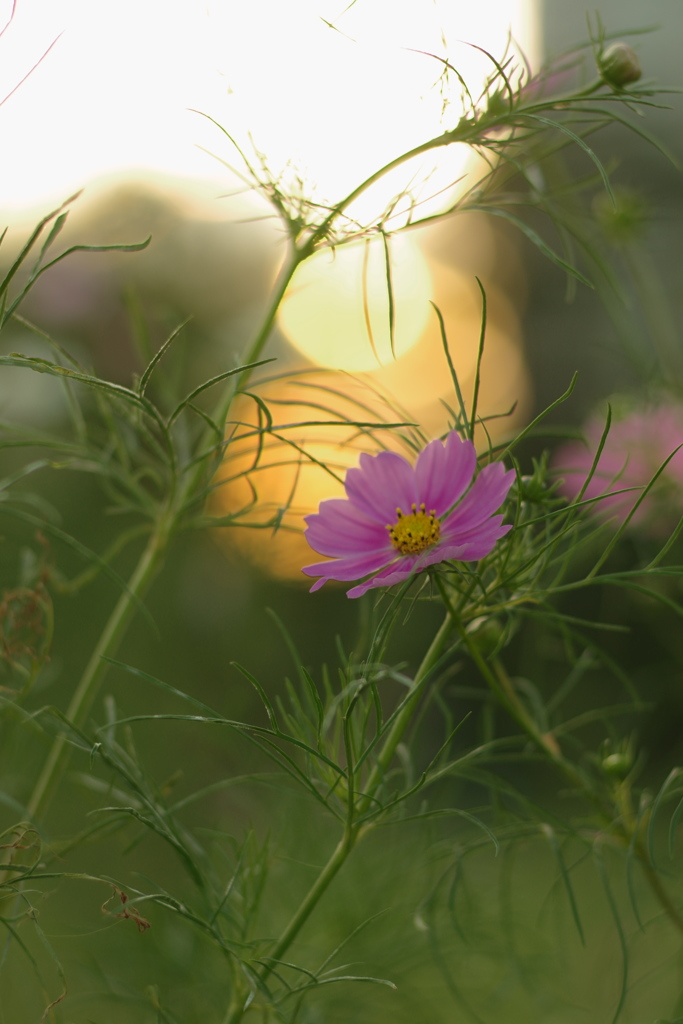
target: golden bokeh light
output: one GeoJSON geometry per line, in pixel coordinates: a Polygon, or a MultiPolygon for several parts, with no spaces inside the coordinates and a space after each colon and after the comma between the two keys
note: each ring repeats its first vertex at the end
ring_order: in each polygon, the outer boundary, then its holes
{"type": "MultiPolygon", "coordinates": [[[[213,507],[217,514],[242,514],[239,521],[258,528],[278,517],[279,529],[229,529],[218,534],[228,549],[239,553],[272,575],[306,583],[300,567],[318,559],[303,539],[304,516],[316,510],[321,499],[343,496],[344,470],[357,463],[359,453],[388,447],[410,454],[402,440],[410,430],[382,430],[381,422],[409,422],[418,424],[425,438],[441,437],[451,426],[457,399],[443,348],[437,317],[430,306],[426,326],[415,345],[394,361],[359,375],[331,370],[313,370],[257,388],[273,417],[273,429],[264,434],[262,451],[257,461],[259,409],[254,400],[244,398],[236,415],[241,424],[227,427],[233,433],[213,507]],[[359,427],[349,421],[376,423],[376,428],[359,427]]],[[[510,435],[527,417],[530,391],[522,350],[518,315],[509,301],[493,287],[487,287],[488,319],[479,390],[478,416],[486,421],[475,436],[481,451],[510,435]]],[[[435,262],[431,267],[434,300],[443,315],[450,352],[468,410],[473,399],[482,310],[481,294],[472,276],[435,262]]],[[[327,314],[319,320],[321,333],[329,320],[327,314]]]]}
{"type": "MultiPolygon", "coordinates": [[[[494,441],[507,436],[525,420],[531,395],[522,346],[522,337],[518,313],[503,292],[488,283],[486,289],[487,311],[486,335],[480,374],[477,414],[479,418],[499,417],[486,425],[494,441]]],[[[417,345],[402,357],[372,374],[373,379],[410,411],[412,416],[430,438],[439,436],[448,430],[449,408],[457,410],[457,398],[448,370],[438,318],[433,308],[427,326],[417,345]]],[[[443,319],[448,348],[458,376],[466,408],[470,410],[473,397],[482,319],[482,295],[472,275],[440,263],[432,262],[433,300],[443,319]]],[[[480,447],[487,447],[486,433],[480,428],[476,438],[480,447]]]]}
{"type": "Polygon", "coordinates": [[[302,535],[304,515],[316,510],[321,499],[342,496],[345,470],[356,463],[361,451],[376,451],[392,443],[392,434],[381,429],[381,420],[397,422],[391,408],[368,384],[340,373],[320,371],[275,381],[257,389],[260,398],[266,402],[273,418],[272,432],[264,435],[262,449],[255,429],[259,423],[259,406],[245,396],[235,407],[235,420],[226,427],[231,437],[213,501],[213,514],[238,514],[237,522],[246,528],[217,531],[217,538],[225,543],[227,552],[236,551],[273,576],[302,580],[301,566],[311,561],[311,551],[302,535]],[[379,429],[372,436],[347,421],[375,422],[379,429]],[[280,519],[279,529],[261,529],[275,517],[280,519]]]}
{"type": "Polygon", "coordinates": [[[321,251],[298,268],[281,307],[279,323],[285,335],[297,350],[317,365],[353,372],[370,371],[391,363],[416,344],[424,330],[430,310],[429,302],[432,292],[430,274],[425,260],[416,244],[406,236],[399,236],[388,241],[386,249],[382,237],[377,236],[360,243],[321,251]],[[393,334],[390,325],[390,314],[394,317],[393,334]]]}

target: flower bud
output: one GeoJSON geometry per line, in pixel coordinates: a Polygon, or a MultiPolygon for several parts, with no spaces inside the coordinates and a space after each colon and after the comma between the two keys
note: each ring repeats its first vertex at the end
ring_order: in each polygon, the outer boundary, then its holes
{"type": "Polygon", "coordinates": [[[598,59],[598,68],[604,81],[616,89],[620,89],[639,80],[642,74],[641,66],[637,55],[631,47],[621,41],[612,45],[602,52],[598,59]]]}
{"type": "Polygon", "coordinates": [[[606,756],[602,761],[602,768],[607,774],[622,777],[628,774],[632,766],[632,759],[626,752],[616,752],[606,756]]]}
{"type": "Polygon", "coordinates": [[[490,656],[499,650],[503,643],[505,636],[504,625],[497,619],[487,616],[483,616],[469,623],[468,631],[473,637],[480,652],[485,656],[490,656]]]}
{"type": "Polygon", "coordinates": [[[601,767],[604,773],[616,779],[624,779],[634,767],[635,749],[635,738],[631,736],[620,741],[615,750],[608,739],[603,743],[600,758],[601,767]]]}

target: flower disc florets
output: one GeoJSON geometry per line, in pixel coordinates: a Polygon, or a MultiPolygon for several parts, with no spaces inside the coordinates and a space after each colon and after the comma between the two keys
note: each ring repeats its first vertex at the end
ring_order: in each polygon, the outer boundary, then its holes
{"type": "Polygon", "coordinates": [[[361,454],[360,465],[347,471],[345,486],[347,497],[322,501],[318,513],[306,517],[306,537],[312,549],[331,559],[304,567],[303,573],[318,578],[311,589],[316,591],[328,580],[365,580],[347,592],[349,597],[357,597],[371,588],[403,582],[414,574],[445,560],[476,561],[487,555],[511,527],[502,523],[502,515],[494,515],[507,495],[515,475],[500,462],[490,463],[472,481],[476,468],[476,453],[471,440],[464,441],[453,430],[444,441],[433,440],[420,452],[414,466],[397,453],[361,454]]]}
{"type": "Polygon", "coordinates": [[[393,525],[387,525],[392,544],[401,554],[417,554],[436,543],[440,538],[440,525],[434,509],[427,516],[425,504],[421,503],[419,511],[413,502],[410,514],[404,515],[400,508],[396,508],[397,520],[393,525]]]}

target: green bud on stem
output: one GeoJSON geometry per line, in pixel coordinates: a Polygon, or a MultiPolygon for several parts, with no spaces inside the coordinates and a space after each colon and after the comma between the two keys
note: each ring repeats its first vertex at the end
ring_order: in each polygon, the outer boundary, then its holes
{"type": "Polygon", "coordinates": [[[621,41],[612,45],[602,52],[598,58],[598,69],[604,81],[616,89],[621,89],[639,80],[642,75],[642,69],[637,55],[631,47],[621,41]]]}
{"type": "Polygon", "coordinates": [[[602,762],[603,770],[608,774],[622,777],[628,774],[632,766],[632,761],[628,754],[621,752],[615,752],[605,757],[602,762]]]}

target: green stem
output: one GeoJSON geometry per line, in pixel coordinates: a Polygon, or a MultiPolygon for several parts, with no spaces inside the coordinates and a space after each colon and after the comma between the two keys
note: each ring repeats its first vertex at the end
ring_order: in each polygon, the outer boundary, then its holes
{"type": "MultiPolygon", "coordinates": [[[[456,621],[456,625],[464,645],[483,677],[502,704],[535,744],[575,788],[581,792],[593,804],[607,826],[613,825],[613,808],[594,791],[573,764],[564,757],[552,733],[542,734],[521,703],[501,663],[497,662],[494,670],[482,655],[473,639],[466,631],[460,622],[456,621]]],[[[639,840],[634,847],[649,885],[666,914],[677,929],[683,934],[683,917],[671,901],[642,844],[639,840]]],[[[620,830],[622,840],[627,846],[631,843],[633,831],[637,826],[628,808],[621,808],[624,825],[620,830]]],[[[450,599],[442,580],[437,575],[436,582],[447,607],[451,607],[450,599]]]]}
{"type": "MultiPolygon", "coordinates": [[[[245,365],[258,361],[270,336],[280,305],[291,280],[297,268],[307,257],[308,253],[294,248],[289,257],[283,263],[276,280],[270,304],[258,333],[244,355],[242,361],[245,365]]],[[[227,418],[227,412],[234,396],[245,386],[250,375],[251,370],[245,370],[237,378],[234,388],[230,395],[223,419],[227,418]]]]}
{"type": "MultiPolygon", "coordinates": [[[[172,516],[164,513],[153,533],[129,581],[126,592],[119,599],[92,654],[67,710],[67,718],[78,726],[82,725],[94,699],[107,666],[105,658],[114,652],[130,620],[138,602],[159,567],[172,530],[172,516]]],[[[43,812],[49,797],[66,769],[71,751],[63,734],[55,739],[27,806],[29,816],[35,818],[43,812]]],[[[281,301],[297,267],[305,256],[296,248],[280,271],[268,309],[258,333],[245,354],[244,363],[252,363],[257,361],[270,335],[281,301]]],[[[224,405],[224,422],[236,394],[245,386],[251,371],[245,369],[231,388],[224,405]]],[[[185,482],[184,498],[190,494],[203,467],[201,463],[185,482]]],[[[182,508],[183,495],[177,505],[182,508]]]]}
{"type": "Polygon", "coordinates": [[[142,523],[120,534],[104,553],[96,564],[91,566],[72,579],[56,583],[55,588],[58,593],[71,595],[76,593],[96,578],[102,572],[103,568],[111,563],[114,559],[131,541],[149,533],[149,523],[142,523]]]}
{"type": "Polygon", "coordinates": [[[555,738],[550,734],[542,734],[519,700],[502,665],[498,663],[495,671],[483,656],[476,643],[457,616],[446,587],[440,575],[434,573],[434,578],[444,603],[460,636],[463,645],[479,670],[482,676],[501,703],[540,749],[554,760],[560,762],[564,761],[555,738]]]}
{"type": "Polygon", "coordinates": [[[573,764],[565,759],[553,734],[541,732],[520,701],[502,664],[497,662],[494,670],[484,657],[473,639],[459,622],[457,626],[464,646],[484,679],[501,704],[544,755],[548,757],[569,782],[591,800],[602,814],[609,817],[607,805],[590,788],[580,773],[573,764]]]}
{"type": "MultiPolygon", "coordinates": [[[[297,267],[307,257],[295,247],[283,264],[276,280],[272,298],[258,332],[241,359],[242,364],[246,366],[257,362],[270,336],[283,297],[297,267]]],[[[245,368],[237,377],[231,378],[226,393],[215,409],[214,418],[216,423],[224,425],[229,415],[232,404],[239,392],[244,389],[253,371],[245,368]]],[[[178,500],[178,507],[182,508],[190,504],[197,491],[199,481],[206,470],[204,456],[195,460],[194,468],[185,475],[182,486],[182,492],[178,500]]],[[[214,427],[209,427],[195,450],[208,456],[214,454],[219,462],[223,455],[223,446],[215,444],[214,427]]]]}
{"type": "MultiPolygon", "coordinates": [[[[129,581],[126,591],[121,595],[94,649],[66,712],[67,718],[77,726],[82,725],[92,704],[103,676],[108,666],[104,658],[113,654],[143,594],[158,568],[170,534],[168,521],[164,515],[152,534],[129,581]]],[[[44,810],[48,799],[67,767],[71,750],[64,735],[60,735],[54,741],[27,806],[28,813],[31,818],[37,818],[44,810]]]]}
{"type": "MultiPolygon", "coordinates": [[[[77,726],[82,725],[92,704],[107,666],[105,658],[113,654],[129,623],[138,602],[160,565],[172,530],[173,515],[165,511],[153,532],[129,581],[127,589],[120,597],[108,621],[92,654],[66,712],[67,718],[77,726]]],[[[64,735],[56,738],[48,755],[27,806],[28,815],[34,819],[44,812],[48,799],[64,773],[70,757],[70,748],[64,735]]],[[[258,333],[245,354],[244,363],[252,363],[257,361],[270,335],[281,301],[295,270],[305,256],[296,248],[283,265],[278,277],[270,304],[258,333]]],[[[224,404],[224,422],[236,394],[245,386],[251,371],[245,369],[231,388],[224,404]]],[[[176,503],[179,509],[192,491],[203,468],[201,464],[186,479],[182,494],[176,503]]]]}
{"type": "MultiPolygon", "coordinates": [[[[508,686],[503,689],[510,698],[502,701],[518,723],[567,780],[593,804],[607,827],[613,826],[614,808],[596,792],[590,786],[571,762],[563,756],[555,738],[551,733],[541,734],[519,701],[508,679],[508,686]]],[[[662,908],[676,928],[683,933],[683,918],[670,899],[656,871],[650,862],[646,849],[638,837],[634,849],[648,883],[662,908]]],[[[627,848],[631,843],[634,830],[638,827],[629,809],[621,808],[622,823],[617,822],[621,840],[627,848]]],[[[495,681],[495,676],[490,679],[483,671],[487,666],[481,655],[469,641],[468,649],[481,671],[490,682],[495,681]]],[[[496,676],[507,678],[504,669],[499,664],[496,676]]]]}
{"type": "MultiPolygon", "coordinates": [[[[358,838],[358,828],[352,827],[346,829],[344,834],[327,863],[277,941],[269,956],[274,966],[289,947],[316,906],[322,896],[349,856],[358,838]]],[[[267,968],[261,978],[266,978],[272,968],[267,968]]]]}
{"type": "Polygon", "coordinates": [[[359,818],[367,813],[373,802],[375,793],[381,784],[397,749],[412,719],[416,707],[422,693],[422,684],[438,660],[454,625],[454,619],[449,611],[432,642],[417,672],[410,692],[395,720],[383,745],[364,788],[364,793],[358,805],[357,811],[359,818]]]}
{"type": "MultiPolygon", "coordinates": [[[[325,239],[335,219],[374,184],[391,172],[410,160],[432,150],[458,143],[473,145],[484,136],[500,128],[506,128],[507,114],[498,118],[489,118],[484,121],[473,121],[463,118],[455,128],[425,142],[393,159],[371,175],[355,188],[331,210],[329,214],[311,234],[303,258],[310,254],[318,243],[325,239]]],[[[601,88],[604,83],[598,78],[578,94],[568,95],[567,100],[580,99],[593,93],[601,88]]],[[[520,108],[517,113],[521,115],[547,110],[547,102],[520,108]]],[[[561,104],[562,99],[553,101],[554,106],[561,104]]]]}
{"type": "MultiPolygon", "coordinates": [[[[443,147],[453,143],[468,140],[463,132],[457,129],[447,132],[420,145],[392,160],[367,178],[334,207],[329,214],[313,232],[306,245],[311,252],[321,240],[325,239],[335,219],[352,203],[383,177],[409,160],[437,148],[443,147]]],[[[474,137],[476,133],[470,129],[467,135],[474,137]]]]}
{"type": "MultiPolygon", "coordinates": [[[[450,612],[435,636],[416,673],[410,693],[391,727],[366,784],[364,793],[357,806],[355,819],[348,822],[343,835],[328,861],[291,919],[277,940],[269,956],[273,967],[288,949],[315,908],[332,881],[343,866],[358,841],[370,831],[371,825],[359,826],[358,818],[367,813],[374,800],[374,794],[382,783],[393,756],[411,721],[423,689],[422,685],[442,653],[453,626],[450,612]]],[[[232,1009],[224,1024],[237,1024],[242,1020],[245,1010],[243,1004],[232,1009]]],[[[265,967],[259,976],[263,982],[270,974],[272,967],[265,967]]]]}
{"type": "MultiPolygon", "coordinates": [[[[260,972],[260,980],[265,981],[284,953],[288,949],[332,881],[344,864],[355,844],[358,834],[357,829],[346,829],[344,835],[313,885],[277,941],[269,956],[271,963],[260,972]]],[[[234,993],[229,1012],[223,1024],[238,1024],[243,1018],[246,1009],[245,1005],[246,999],[234,993]]]]}

